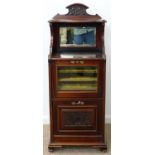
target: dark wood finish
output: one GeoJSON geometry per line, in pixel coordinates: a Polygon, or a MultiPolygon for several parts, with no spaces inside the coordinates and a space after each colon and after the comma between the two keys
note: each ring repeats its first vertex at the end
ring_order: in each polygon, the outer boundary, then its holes
{"type": "Polygon", "coordinates": [[[102,134],[102,128],[100,122],[104,121],[103,120],[101,116],[99,115],[102,111],[102,100],[96,99],[81,99],[75,98],[77,99],[71,99],[71,98],[68,100],[64,99],[62,100],[58,99],[55,101],[53,101],[54,113],[57,113],[57,115],[55,115],[55,121],[56,119],[54,126],[55,134],[65,134],[67,133],[73,135],[77,134],[78,135],[84,135],[89,134],[87,135],[96,134],[102,134]],[[64,125],[66,120],[65,121],[64,113],[65,112],[71,115],[70,118],[65,118],[70,120],[68,120],[69,125],[67,126],[64,125]],[[78,104],[81,103],[83,104],[78,104]]]}
{"type": "Polygon", "coordinates": [[[68,13],[65,15],[61,15],[57,14],[53,19],[49,21],[51,34],[50,53],[48,58],[49,70],[49,86],[50,120],[50,142],[48,147],[50,152],[54,151],[54,148],[60,148],[66,146],[88,146],[102,150],[106,150],[107,149],[104,138],[105,118],[105,93],[106,61],[106,57],[104,49],[104,40],[102,39],[104,34],[104,26],[106,21],[102,19],[99,15],[89,15],[85,10],[89,8],[81,3],[77,3],[68,6],[68,13]],[[57,67],[60,66],[74,66],[72,67],[97,66],[97,91],[81,91],[71,90],[73,91],[58,90],[58,84],[57,67]],[[59,28],[63,26],[69,27],[76,26],[91,26],[96,27],[96,47],[65,47],[61,48],[59,44],[59,28]],[[62,53],[70,54],[75,53],[79,54],[83,53],[91,53],[96,54],[96,58],[60,58],[62,53]]]}

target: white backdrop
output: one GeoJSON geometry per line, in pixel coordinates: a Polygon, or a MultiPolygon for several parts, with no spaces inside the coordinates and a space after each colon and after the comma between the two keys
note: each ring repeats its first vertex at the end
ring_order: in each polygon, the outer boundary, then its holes
{"type": "Polygon", "coordinates": [[[86,11],[91,14],[99,14],[103,19],[107,20],[107,22],[105,28],[105,49],[107,57],[107,69],[106,80],[107,78],[106,85],[106,122],[110,122],[111,120],[111,64],[110,66],[111,58],[111,26],[110,7],[110,0],[84,0],[74,1],[76,0],[54,0],[56,1],[50,0],[46,0],[43,4],[43,14],[44,12],[43,19],[43,45],[43,63],[44,61],[43,68],[43,85],[43,94],[44,92],[43,99],[43,123],[49,123],[49,100],[48,81],[48,57],[50,41],[50,31],[49,27],[48,22],[52,17],[58,13],[63,14],[67,13],[67,9],[65,9],[65,7],[73,3],[82,3],[88,6],[90,8],[86,11]]]}

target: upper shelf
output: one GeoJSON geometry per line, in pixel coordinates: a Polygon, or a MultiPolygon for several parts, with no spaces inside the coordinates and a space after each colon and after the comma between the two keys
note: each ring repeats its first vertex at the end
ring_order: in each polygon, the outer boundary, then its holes
{"type": "Polygon", "coordinates": [[[105,23],[106,21],[101,18],[98,14],[94,15],[91,15],[86,12],[86,9],[88,9],[88,6],[85,5],[80,3],[75,3],[73,4],[72,4],[66,7],[68,9],[68,13],[64,15],[60,15],[60,14],[55,15],[52,20],[49,21],[49,23],[61,22],[66,23],[81,23],[79,22],[86,23],[90,23],[94,22],[105,23]]]}

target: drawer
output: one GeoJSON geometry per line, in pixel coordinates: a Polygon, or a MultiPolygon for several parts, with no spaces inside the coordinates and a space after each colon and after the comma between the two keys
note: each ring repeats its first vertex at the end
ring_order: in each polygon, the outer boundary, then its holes
{"type": "Polygon", "coordinates": [[[52,76],[51,74],[51,82],[52,93],[53,97],[59,98],[74,97],[78,97],[93,98],[102,97],[105,78],[104,65],[104,61],[100,60],[83,60],[77,59],[79,60],[65,60],[61,61],[61,60],[53,62],[53,66],[49,69],[51,69],[52,76]]]}
{"type": "Polygon", "coordinates": [[[97,100],[89,100],[77,99],[75,100],[58,100],[53,102],[53,113],[55,121],[54,126],[55,134],[67,134],[65,133],[74,134],[90,134],[95,133],[93,134],[100,133],[101,131],[100,122],[102,122],[102,106],[101,101],[97,100]]]}

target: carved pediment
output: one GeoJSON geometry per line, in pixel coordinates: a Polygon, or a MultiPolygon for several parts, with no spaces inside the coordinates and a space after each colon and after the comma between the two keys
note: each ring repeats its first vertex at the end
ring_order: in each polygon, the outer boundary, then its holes
{"type": "Polygon", "coordinates": [[[75,23],[85,23],[96,22],[94,23],[99,22],[105,22],[103,23],[107,22],[101,18],[98,14],[92,15],[88,14],[86,11],[89,7],[83,4],[79,3],[76,3],[72,4],[66,7],[68,9],[68,13],[66,14],[58,14],[54,16],[52,20],[49,21],[49,23],[60,22],[75,23]]]}
{"type": "Polygon", "coordinates": [[[80,16],[90,15],[86,12],[86,8],[87,10],[88,8],[86,5],[78,3],[77,3],[70,5],[65,8],[68,8],[69,11],[66,15],[80,16]]]}

